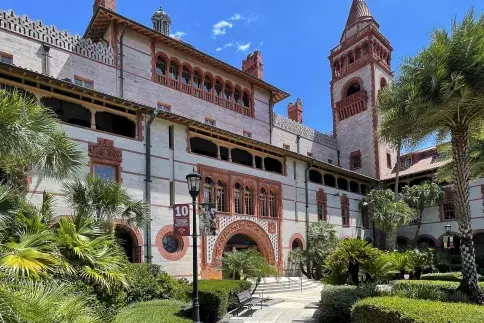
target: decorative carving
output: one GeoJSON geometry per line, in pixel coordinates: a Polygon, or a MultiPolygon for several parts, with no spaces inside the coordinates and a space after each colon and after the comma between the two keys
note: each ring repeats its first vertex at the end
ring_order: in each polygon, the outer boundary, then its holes
{"type": "Polygon", "coordinates": [[[277,227],[276,222],[272,221],[268,223],[268,230],[269,234],[274,234],[276,233],[276,229],[277,227]]]}
{"type": "Polygon", "coordinates": [[[328,146],[335,149],[338,149],[337,141],[334,137],[332,133],[324,134],[314,129],[308,127],[304,125],[290,119],[284,117],[276,113],[273,113],[273,125],[284,130],[294,133],[300,136],[313,141],[320,144],[328,146]]]}
{"type": "Polygon", "coordinates": [[[98,138],[97,144],[89,143],[88,149],[88,153],[91,158],[95,158],[117,162],[122,163],[122,150],[114,147],[114,141],[108,139],[98,138]]]}
{"type": "Polygon", "coordinates": [[[0,28],[6,29],[10,31],[39,41],[89,58],[109,65],[114,65],[114,51],[111,46],[107,46],[99,42],[95,43],[90,39],[83,39],[77,35],[71,35],[66,31],[58,31],[55,26],[44,26],[41,21],[32,21],[26,16],[21,17],[16,15],[13,11],[6,11],[0,10],[0,28]]]}
{"type": "Polygon", "coordinates": [[[344,207],[350,208],[349,207],[349,202],[350,204],[348,196],[345,194],[343,194],[341,198],[341,206],[344,207]]]}
{"type": "Polygon", "coordinates": [[[240,221],[236,221],[227,226],[219,235],[215,243],[212,259],[212,263],[217,263],[221,260],[225,246],[231,237],[237,234],[243,234],[248,236],[255,241],[264,257],[272,264],[276,262],[274,250],[267,234],[261,226],[251,221],[242,220],[240,221]]]}
{"type": "Polygon", "coordinates": [[[317,202],[320,203],[326,203],[327,201],[327,195],[321,187],[317,193],[317,202]]]}

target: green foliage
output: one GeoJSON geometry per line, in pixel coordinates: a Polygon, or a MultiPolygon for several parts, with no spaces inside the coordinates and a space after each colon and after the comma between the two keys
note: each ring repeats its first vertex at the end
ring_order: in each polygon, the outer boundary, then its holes
{"type": "Polygon", "coordinates": [[[321,293],[321,300],[319,304],[320,317],[319,322],[322,323],[345,323],[350,322],[351,307],[359,300],[363,298],[377,296],[378,293],[375,285],[364,285],[359,287],[353,286],[334,286],[326,285],[321,293]]]}
{"type": "Polygon", "coordinates": [[[338,239],[334,226],[326,222],[316,222],[309,225],[308,238],[309,250],[296,249],[295,251],[291,251],[289,255],[289,259],[292,263],[299,264],[302,269],[304,274],[308,277],[316,279],[321,279],[323,275],[325,260],[331,254],[338,244],[339,239],[338,239]],[[309,264],[309,268],[307,268],[308,262],[309,264]]]}
{"type": "Polygon", "coordinates": [[[273,276],[277,276],[278,273],[273,266],[269,265],[263,256],[259,252],[248,250],[241,251],[237,251],[223,254],[222,263],[222,269],[227,276],[233,279],[252,278],[257,278],[273,276]]]}
{"type": "Polygon", "coordinates": [[[395,297],[377,297],[373,298],[369,298],[358,301],[354,306],[351,313],[351,322],[356,323],[370,323],[379,322],[384,323],[389,322],[400,323],[458,323],[462,322],[471,323],[480,323],[484,321],[484,309],[482,306],[459,303],[451,303],[395,297]]]}
{"type": "Polygon", "coordinates": [[[362,266],[363,271],[367,273],[371,277],[371,281],[375,283],[387,283],[394,278],[395,265],[393,261],[393,257],[392,253],[378,251],[376,259],[372,261],[364,262],[362,266]]]}
{"type": "Polygon", "coordinates": [[[236,295],[241,292],[251,288],[252,283],[248,281],[226,280],[202,280],[199,284],[200,315],[202,320],[207,323],[219,321],[227,312],[228,309],[236,308],[235,307],[237,303],[236,295]]]}
{"type": "Polygon", "coordinates": [[[408,268],[413,271],[434,269],[434,252],[432,249],[422,250],[412,249],[407,251],[406,253],[408,257],[408,268]]]}
{"type": "MultiPolygon", "coordinates": [[[[447,301],[456,301],[467,302],[468,298],[461,294],[461,292],[457,290],[460,285],[460,282],[448,281],[424,280],[401,280],[393,283],[392,290],[396,295],[406,295],[408,298],[410,294],[411,295],[428,298],[431,298],[430,294],[434,291],[437,291],[439,295],[443,295],[444,299],[447,301]]],[[[484,288],[484,281],[479,284],[480,289],[484,288]]]]}
{"type": "Polygon", "coordinates": [[[404,201],[399,200],[395,200],[395,193],[389,190],[380,190],[374,189],[361,199],[360,204],[360,209],[365,208],[369,211],[371,218],[375,225],[375,227],[387,234],[387,247],[391,250],[396,250],[396,231],[398,227],[406,224],[415,217],[415,211],[408,206],[404,201]]]}
{"type": "Polygon", "coordinates": [[[169,300],[155,300],[153,301],[143,302],[132,305],[122,310],[115,318],[114,323],[150,323],[154,322],[159,323],[189,323],[193,321],[189,318],[185,317],[186,313],[182,310],[190,305],[184,302],[169,300]]]}
{"type": "Polygon", "coordinates": [[[404,186],[402,190],[401,198],[411,207],[417,210],[422,211],[427,207],[433,206],[443,199],[444,195],[443,191],[438,184],[434,183],[426,182],[419,185],[410,186],[404,186]]]}
{"type": "Polygon", "coordinates": [[[391,252],[389,254],[394,265],[395,270],[402,271],[406,270],[408,267],[408,255],[407,253],[397,252],[391,252]]]}
{"type": "MultiPolygon", "coordinates": [[[[461,281],[463,277],[461,272],[451,272],[447,273],[435,273],[425,274],[421,276],[420,280],[430,280],[435,281],[433,280],[442,281],[448,281],[459,282],[461,281]]],[[[484,277],[479,275],[479,277],[478,277],[480,281],[484,281],[484,277]]]]}
{"type": "Polygon", "coordinates": [[[165,297],[160,297],[161,291],[156,277],[160,272],[160,266],[149,264],[129,264],[125,270],[129,287],[127,294],[127,303],[143,302],[165,297]]]}
{"type": "Polygon", "coordinates": [[[346,283],[348,279],[349,275],[348,268],[348,262],[344,259],[342,259],[335,254],[331,254],[327,259],[325,263],[324,269],[326,274],[324,279],[325,283],[332,285],[342,285],[346,283]]]}
{"type": "Polygon", "coordinates": [[[6,282],[0,281],[0,321],[7,323],[24,323],[22,322],[37,323],[57,322],[60,323],[92,323],[101,322],[92,308],[88,306],[90,300],[89,296],[82,292],[73,290],[68,286],[64,284],[58,285],[52,282],[46,283],[35,283],[28,281],[6,282]]]}
{"type": "Polygon", "coordinates": [[[396,296],[417,299],[424,299],[429,300],[442,301],[446,300],[447,293],[438,286],[430,284],[398,284],[392,289],[392,293],[396,296]]]}

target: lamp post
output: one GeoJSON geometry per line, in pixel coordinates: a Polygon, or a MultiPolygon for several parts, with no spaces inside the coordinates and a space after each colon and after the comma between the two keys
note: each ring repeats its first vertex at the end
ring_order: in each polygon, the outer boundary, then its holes
{"type": "Polygon", "coordinates": [[[201,175],[194,170],[189,174],[186,177],[189,193],[192,197],[193,215],[193,229],[192,233],[193,245],[193,322],[198,323],[200,322],[199,306],[198,287],[198,254],[197,231],[196,208],[196,198],[199,194],[200,190],[201,175]]]}
{"type": "Polygon", "coordinates": [[[450,246],[451,241],[450,240],[451,226],[450,224],[446,224],[445,226],[445,230],[447,237],[447,245],[449,257],[449,272],[452,272],[451,263],[451,244],[450,246]]]}

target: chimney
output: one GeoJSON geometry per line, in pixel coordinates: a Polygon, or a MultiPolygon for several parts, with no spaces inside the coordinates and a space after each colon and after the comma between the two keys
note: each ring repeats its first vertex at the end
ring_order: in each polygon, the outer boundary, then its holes
{"type": "Polygon", "coordinates": [[[112,11],[116,11],[116,0],[94,0],[93,12],[94,11],[95,13],[98,7],[99,6],[103,7],[112,11]]]}
{"type": "Polygon", "coordinates": [[[262,80],[263,78],[263,66],[262,55],[260,51],[256,51],[253,53],[249,54],[245,60],[243,60],[242,65],[242,70],[262,80]]]}
{"type": "Polygon", "coordinates": [[[288,104],[288,118],[292,120],[302,124],[302,118],[303,106],[302,102],[300,98],[298,98],[295,104],[291,103],[288,104]]]}

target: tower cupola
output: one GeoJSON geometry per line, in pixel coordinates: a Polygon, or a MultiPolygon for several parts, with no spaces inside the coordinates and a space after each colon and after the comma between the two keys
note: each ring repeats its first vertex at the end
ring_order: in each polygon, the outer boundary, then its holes
{"type": "Polygon", "coordinates": [[[372,15],[369,8],[364,0],[352,0],[352,4],[344,30],[342,36],[342,41],[349,38],[354,35],[360,30],[370,24],[374,24],[375,27],[379,28],[379,26],[372,15]]]}
{"type": "Polygon", "coordinates": [[[151,20],[153,24],[153,28],[154,30],[167,36],[169,36],[170,32],[171,19],[167,13],[163,11],[163,9],[161,5],[158,10],[154,12],[153,16],[152,16],[151,20]]]}

